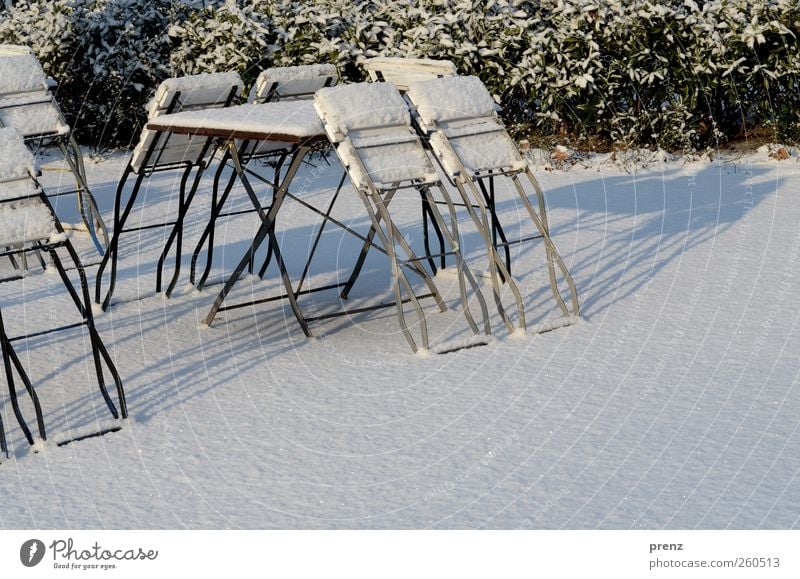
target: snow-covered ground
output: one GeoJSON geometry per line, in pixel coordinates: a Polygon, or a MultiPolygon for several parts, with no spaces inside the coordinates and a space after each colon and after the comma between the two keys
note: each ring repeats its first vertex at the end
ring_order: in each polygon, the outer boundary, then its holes
{"type": "MultiPolygon", "coordinates": [[[[121,432],[59,448],[50,443],[38,454],[28,450],[4,394],[1,410],[14,455],[0,464],[0,528],[785,528],[800,525],[800,420],[798,300],[800,293],[800,168],[795,157],[778,163],[761,151],[733,160],[657,163],[631,174],[596,158],[588,168],[537,172],[546,188],[553,236],[579,287],[583,318],[577,325],[523,338],[510,337],[494,314],[495,340],[487,346],[423,358],[411,354],[391,309],[312,323],[317,339],[307,341],[285,305],[277,302],[221,313],[210,329],[201,325],[219,286],[196,292],[188,284],[186,260],[176,295],[168,300],[154,294],[154,267],[164,232],[146,229],[124,243],[115,303],[97,322],[125,380],[132,419],[121,432]]],[[[18,344],[39,385],[51,433],[88,422],[103,406],[88,379],[87,344],[80,330],[18,344]]],[[[3,287],[3,313],[10,332],[32,331],[73,315],[54,275],[36,275],[3,287]]],[[[548,291],[541,247],[536,243],[516,247],[515,272],[526,295],[530,325],[557,315],[548,291]]],[[[317,221],[305,209],[290,200],[280,217],[279,232],[295,280],[317,221]]],[[[347,277],[360,243],[331,229],[312,270],[312,286],[347,277]]],[[[129,224],[155,223],[175,210],[176,180],[164,174],[151,182],[129,224]]],[[[241,256],[256,220],[247,216],[231,219],[218,237],[217,279],[241,256]]],[[[342,172],[335,161],[304,168],[294,183],[303,197],[324,206],[342,172]]],[[[352,308],[390,298],[386,258],[373,254],[348,304],[352,308]]],[[[90,181],[110,225],[115,185],[126,158],[119,154],[88,166],[90,181]]],[[[416,248],[420,246],[418,196],[397,200],[395,210],[416,248]]],[[[363,232],[368,221],[358,198],[346,188],[334,214],[363,232]]],[[[433,336],[457,340],[464,329],[455,313],[438,314],[428,301],[433,336]]],[[[185,248],[192,249],[210,202],[206,181],[190,212],[185,248]]],[[[232,298],[262,297],[279,289],[272,269],[263,283],[250,276],[239,284],[232,298]]],[[[500,189],[499,209],[510,229],[525,233],[520,208],[500,189]]],[[[342,305],[333,291],[302,298],[306,312],[331,312],[342,305]]],[[[474,270],[482,269],[480,241],[464,221],[464,246],[474,270]]],[[[85,235],[73,234],[87,265],[98,261],[85,235]]],[[[44,183],[54,185],[67,176],[52,163],[45,166],[44,183]]],[[[457,306],[454,277],[439,275],[450,305],[457,306]]],[[[60,198],[59,213],[75,222],[71,199],[60,198]]]]}

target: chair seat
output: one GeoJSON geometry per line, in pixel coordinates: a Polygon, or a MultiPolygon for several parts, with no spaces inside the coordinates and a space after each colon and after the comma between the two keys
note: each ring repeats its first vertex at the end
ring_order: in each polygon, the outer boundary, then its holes
{"type": "Polygon", "coordinates": [[[527,164],[521,156],[515,144],[505,131],[504,127],[496,123],[479,123],[466,127],[460,127],[452,131],[436,132],[430,136],[431,145],[448,174],[454,176],[462,171],[462,167],[472,174],[492,169],[510,171],[523,170],[527,164]]]}
{"type": "Polygon", "coordinates": [[[416,137],[403,128],[401,134],[396,134],[394,140],[391,134],[359,138],[353,141],[355,147],[348,141],[343,142],[338,150],[342,161],[350,168],[350,174],[355,186],[360,189],[365,187],[370,179],[379,189],[394,183],[412,181],[426,183],[436,182],[438,178],[427,155],[416,137]],[[364,175],[358,162],[359,158],[368,175],[364,175]]]}
{"type": "Polygon", "coordinates": [[[31,243],[37,241],[47,240],[58,234],[52,213],[42,202],[38,200],[16,205],[12,206],[0,206],[0,247],[6,247],[31,243]]]}

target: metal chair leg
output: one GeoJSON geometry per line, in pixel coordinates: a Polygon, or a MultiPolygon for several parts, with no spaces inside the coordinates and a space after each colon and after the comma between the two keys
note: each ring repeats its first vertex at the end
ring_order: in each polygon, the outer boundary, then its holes
{"type": "Polygon", "coordinates": [[[38,396],[13,347],[5,331],[3,319],[0,311],[0,345],[2,352],[7,383],[13,411],[20,427],[29,444],[34,445],[33,436],[21,411],[15,385],[13,374],[15,369],[30,398],[34,408],[39,436],[46,441],[46,434],[42,410],[38,396]]]}
{"type": "MultiPolygon", "coordinates": [[[[321,238],[343,186],[347,176],[347,172],[344,172],[324,215],[323,220],[318,229],[313,240],[311,249],[296,289],[295,292],[296,297],[301,291],[306,278],[309,272],[311,263],[318,247],[321,238]]],[[[260,272],[259,276],[263,276],[263,272],[260,272]]]]}
{"type": "Polygon", "coordinates": [[[101,304],[102,309],[106,310],[109,304],[115,288],[118,254],[119,239],[130,212],[135,202],[144,177],[144,171],[137,176],[135,183],[124,209],[122,207],[122,193],[128,178],[132,171],[130,165],[126,169],[119,183],[115,194],[114,223],[114,229],[108,249],[103,256],[98,268],[95,285],[95,303],[101,304]],[[111,266],[109,282],[109,287],[104,298],[102,298],[102,280],[105,269],[110,262],[111,266]]]}
{"type": "Polygon", "coordinates": [[[458,275],[460,294],[463,312],[475,334],[479,332],[470,310],[466,286],[468,282],[474,294],[477,298],[481,312],[485,335],[491,335],[491,329],[487,307],[479,286],[470,269],[466,264],[461,250],[460,235],[458,230],[456,209],[449,196],[440,185],[440,190],[447,206],[452,230],[448,229],[441,214],[433,203],[433,196],[429,188],[424,190],[432,209],[432,214],[439,224],[440,231],[445,235],[455,257],[458,275]]]}
{"type": "Polygon", "coordinates": [[[76,180],[77,188],[78,204],[81,218],[95,245],[101,255],[107,251],[109,243],[108,232],[99,210],[95,199],[89,188],[82,154],[74,137],[70,136],[69,144],[60,143],[60,148],[76,180]],[[97,236],[99,230],[102,241],[97,236]]]}
{"type": "Polygon", "coordinates": [[[175,262],[173,274],[165,293],[169,298],[179,278],[181,266],[183,227],[185,219],[200,182],[203,172],[200,168],[196,169],[195,177],[188,193],[184,189],[191,170],[191,166],[186,172],[181,182],[178,213],[176,220],[166,242],[158,261],[156,287],[157,294],[161,292],[163,268],[167,255],[174,241],[175,244],[175,262]]]}
{"type": "Polygon", "coordinates": [[[403,307],[402,291],[401,286],[405,289],[419,320],[422,346],[426,350],[429,346],[429,342],[426,322],[424,312],[415,295],[412,288],[400,266],[396,255],[394,229],[383,201],[376,192],[364,192],[359,189],[359,194],[362,198],[373,226],[387,252],[390,262],[398,319],[401,329],[413,352],[417,352],[419,348],[410,331],[407,324],[403,307]],[[381,215],[381,220],[387,225],[385,233],[376,215],[381,215]]]}
{"type": "Polygon", "coordinates": [[[530,202],[516,174],[512,179],[519,196],[527,210],[532,221],[542,237],[545,245],[551,289],[557,303],[565,316],[580,316],[580,311],[576,287],[569,271],[551,239],[549,234],[542,221],[530,202]],[[572,312],[568,308],[559,290],[556,270],[557,266],[569,287],[572,312]]]}
{"type": "MultiPolygon", "coordinates": [[[[504,252],[506,270],[511,274],[512,270],[510,247],[503,228],[496,213],[494,186],[494,178],[490,175],[490,186],[488,191],[482,179],[477,179],[477,183],[483,196],[488,208],[491,221],[491,232],[493,245],[497,248],[499,236],[504,252]]],[[[506,278],[501,276],[501,282],[505,284],[506,278]]]]}
{"type": "Polygon", "coordinates": [[[110,412],[115,419],[119,418],[120,414],[114,404],[106,387],[102,364],[105,361],[114,380],[120,405],[123,410],[122,415],[124,419],[127,415],[125,397],[121,381],[114,365],[107,356],[102,356],[100,351],[102,343],[94,325],[93,315],[91,309],[88,287],[85,272],[70,243],[66,241],[64,245],[78,274],[81,288],[82,299],[78,294],[71,282],[55,249],[50,251],[53,262],[65,286],[82,316],[89,332],[94,364],[100,392],[110,412]]]}
{"type": "Polygon", "coordinates": [[[440,225],[433,216],[432,209],[435,205],[433,198],[420,191],[422,199],[422,217],[423,241],[427,259],[433,275],[437,274],[437,266],[432,256],[432,252],[430,248],[429,231],[429,215],[431,224],[437,237],[439,244],[440,269],[445,269],[446,265],[446,258],[444,248],[444,241],[440,225]]]}
{"type": "Polygon", "coordinates": [[[524,330],[526,326],[524,307],[521,294],[517,285],[506,268],[495,247],[490,236],[489,213],[481,194],[472,182],[459,179],[455,183],[465,206],[478,232],[483,239],[487,252],[488,265],[495,305],[508,331],[513,332],[515,328],[502,303],[500,287],[500,277],[504,278],[514,297],[517,308],[520,328],[524,330]],[[467,186],[470,189],[472,200],[466,190],[467,186]],[[478,206],[479,212],[475,211],[474,202],[478,206]]]}

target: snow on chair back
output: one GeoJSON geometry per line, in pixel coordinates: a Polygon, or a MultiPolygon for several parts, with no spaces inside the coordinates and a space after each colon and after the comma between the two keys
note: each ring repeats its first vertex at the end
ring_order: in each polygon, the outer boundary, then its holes
{"type": "Polygon", "coordinates": [[[26,138],[45,136],[66,135],[71,130],[64,120],[50,93],[47,78],[37,58],[25,46],[5,45],[0,48],[0,126],[15,127],[26,138]]]}
{"type": "Polygon", "coordinates": [[[355,186],[359,189],[367,188],[370,182],[380,189],[391,187],[394,183],[407,182],[437,182],[436,172],[411,125],[410,115],[406,103],[392,83],[359,83],[322,89],[315,94],[315,105],[330,138],[337,146],[337,153],[348,171],[355,186]]]}
{"type": "MultiPolygon", "coordinates": [[[[202,74],[168,79],[161,83],[147,107],[148,118],[152,119],[160,115],[190,110],[225,107],[230,105],[240,94],[242,89],[242,80],[236,72],[202,74]]],[[[169,166],[178,166],[186,163],[197,165],[213,152],[208,145],[208,139],[184,135],[166,134],[144,129],[131,159],[131,167],[137,174],[143,169],[151,170],[156,167],[169,166]]]]}
{"type": "Polygon", "coordinates": [[[364,60],[360,63],[374,82],[380,81],[391,82],[401,91],[406,91],[411,83],[422,80],[427,80],[435,78],[457,76],[456,66],[450,60],[440,60],[396,57],[377,57],[364,60]]]}
{"type": "Polygon", "coordinates": [[[313,98],[315,92],[321,88],[335,85],[338,81],[338,74],[335,66],[328,64],[317,64],[286,67],[267,68],[260,73],[251,91],[249,101],[259,103],[281,100],[296,100],[313,98]]]}
{"type": "Polygon", "coordinates": [[[492,169],[508,171],[521,171],[527,166],[516,146],[497,116],[495,102],[482,82],[476,76],[444,78],[415,82],[410,85],[407,96],[416,108],[420,125],[424,132],[431,132],[430,145],[451,178],[466,169],[469,175],[492,169]]]}

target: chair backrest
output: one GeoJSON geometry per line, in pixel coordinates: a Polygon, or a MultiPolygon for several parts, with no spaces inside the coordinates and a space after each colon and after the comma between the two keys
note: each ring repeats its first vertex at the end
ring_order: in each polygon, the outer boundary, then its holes
{"type": "Polygon", "coordinates": [[[14,127],[27,139],[51,136],[61,136],[69,134],[70,129],[57,106],[49,89],[48,79],[35,55],[27,47],[15,45],[0,45],[0,126],[14,127]]]}
{"type": "Polygon", "coordinates": [[[249,98],[249,102],[261,103],[279,100],[288,100],[311,99],[316,91],[324,87],[336,85],[339,79],[336,67],[329,64],[317,64],[286,67],[268,68],[261,72],[251,90],[249,98]]]}
{"type": "Polygon", "coordinates": [[[430,135],[429,143],[449,177],[465,173],[469,176],[488,170],[507,171],[518,171],[525,168],[526,163],[497,115],[497,105],[478,77],[462,77],[442,78],[412,83],[406,95],[416,110],[415,118],[422,131],[430,135]]]}
{"type": "MultiPolygon", "coordinates": [[[[164,114],[193,110],[226,107],[234,103],[241,94],[243,82],[237,72],[233,72],[202,74],[168,79],[161,83],[152,99],[147,106],[148,118],[152,119],[164,114]]],[[[186,135],[167,134],[144,129],[131,158],[131,168],[137,173],[143,170],[151,170],[187,164],[197,165],[208,159],[213,152],[208,145],[208,139],[191,137],[186,135]]]]}
{"type": "Polygon", "coordinates": [[[413,127],[406,102],[392,83],[360,83],[320,89],[315,96],[315,105],[331,140],[336,146],[337,153],[348,170],[354,185],[361,190],[371,185],[378,189],[392,188],[399,183],[408,184],[433,183],[438,181],[436,172],[413,127]]]}
{"type": "Polygon", "coordinates": [[[368,73],[372,82],[384,81],[393,83],[401,92],[405,92],[410,84],[416,81],[425,80],[436,78],[457,76],[455,64],[448,60],[442,60],[395,57],[376,57],[360,61],[361,65],[368,73]]]}
{"type": "Polygon", "coordinates": [[[58,232],[55,223],[55,219],[50,209],[44,202],[33,178],[35,167],[34,157],[26,145],[21,134],[12,127],[0,128],[0,247],[23,245],[30,242],[46,239],[58,232]]]}

